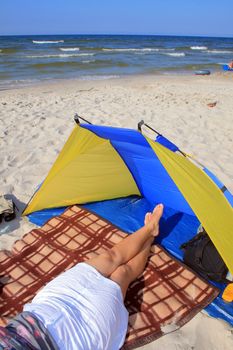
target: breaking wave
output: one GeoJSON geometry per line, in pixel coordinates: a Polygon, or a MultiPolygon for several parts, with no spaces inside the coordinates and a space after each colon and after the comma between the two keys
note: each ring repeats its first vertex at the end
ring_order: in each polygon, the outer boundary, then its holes
{"type": "Polygon", "coordinates": [[[165,52],[162,54],[174,57],[184,57],[185,55],[185,53],[181,52],[182,53],[177,53],[173,52],[175,53],[169,53],[165,52]]]}
{"type": "Polygon", "coordinates": [[[71,51],[69,52],[77,51],[81,50],[77,47],[73,47],[75,48],[58,48],[62,51],[67,52],[71,51]]]}
{"type": "Polygon", "coordinates": [[[154,52],[158,52],[162,49],[156,48],[140,48],[142,49],[136,48],[102,48],[102,51],[115,52],[151,52],[156,51],[154,52]]]}
{"type": "Polygon", "coordinates": [[[209,48],[205,46],[191,46],[190,49],[193,50],[206,50],[209,48]]]}
{"type": "Polygon", "coordinates": [[[33,40],[31,41],[35,44],[51,44],[62,43],[65,41],[63,40],[59,40],[49,41],[51,40],[47,41],[39,41],[33,40]]]}
{"type": "Polygon", "coordinates": [[[208,53],[215,54],[232,54],[233,52],[232,50],[218,50],[215,49],[211,50],[207,50],[208,53]]]}
{"type": "Polygon", "coordinates": [[[73,57],[88,56],[92,56],[95,54],[93,53],[80,53],[76,54],[58,54],[42,55],[33,55],[25,56],[28,58],[66,58],[73,57]]]}

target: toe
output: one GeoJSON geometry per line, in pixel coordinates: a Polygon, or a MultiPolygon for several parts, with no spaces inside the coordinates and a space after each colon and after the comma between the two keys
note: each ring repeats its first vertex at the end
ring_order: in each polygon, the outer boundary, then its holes
{"type": "Polygon", "coordinates": [[[163,213],[164,206],[162,205],[164,204],[160,204],[158,205],[154,208],[153,213],[154,219],[155,217],[158,221],[160,219],[163,213]]]}
{"type": "Polygon", "coordinates": [[[145,225],[148,224],[151,218],[151,213],[149,212],[147,213],[146,213],[144,221],[145,225]]]}

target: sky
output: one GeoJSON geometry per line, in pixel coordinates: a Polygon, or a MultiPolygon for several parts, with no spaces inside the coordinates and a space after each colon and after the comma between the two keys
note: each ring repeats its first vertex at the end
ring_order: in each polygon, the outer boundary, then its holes
{"type": "Polygon", "coordinates": [[[142,34],[165,35],[187,35],[210,36],[222,36],[233,37],[233,0],[116,0],[0,0],[0,35],[64,34],[142,34]]]}

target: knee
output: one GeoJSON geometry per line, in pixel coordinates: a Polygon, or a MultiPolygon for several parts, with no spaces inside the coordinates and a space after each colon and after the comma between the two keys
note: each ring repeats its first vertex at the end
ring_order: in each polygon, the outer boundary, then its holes
{"type": "Polygon", "coordinates": [[[115,272],[116,273],[117,273],[120,278],[120,279],[125,280],[130,280],[132,276],[132,271],[130,266],[126,264],[122,264],[124,265],[120,265],[115,272]]]}
{"type": "Polygon", "coordinates": [[[116,266],[119,266],[122,262],[121,254],[119,253],[117,249],[113,248],[115,249],[111,249],[105,252],[104,254],[106,258],[109,262],[110,263],[116,266]]]}

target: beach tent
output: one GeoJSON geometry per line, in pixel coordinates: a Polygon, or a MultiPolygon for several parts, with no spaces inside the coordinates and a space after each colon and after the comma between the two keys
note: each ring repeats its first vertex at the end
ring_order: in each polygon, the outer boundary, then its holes
{"type": "Polygon", "coordinates": [[[230,204],[222,192],[210,177],[187,157],[177,152],[178,148],[160,135],[155,141],[148,138],[138,131],[126,129],[89,125],[81,125],[77,124],[45,180],[24,211],[24,215],[47,208],[52,208],[98,201],[135,195],[140,195],[153,204],[160,202],[166,207],[173,208],[187,214],[195,215],[204,227],[229,269],[233,274],[233,261],[232,257],[233,243],[233,210],[230,204]]]}
{"type": "MultiPolygon", "coordinates": [[[[138,130],[93,125],[88,123],[80,124],[77,118],[76,124],[71,134],[46,178],[27,205],[23,214],[28,216],[34,222],[43,224],[42,215],[44,219],[57,214],[67,206],[75,204],[83,204],[88,208],[96,212],[129,233],[142,225],[145,212],[152,209],[155,204],[163,203],[165,207],[164,215],[161,227],[160,243],[175,256],[182,259],[180,245],[194,236],[201,222],[229,269],[233,274],[233,260],[232,256],[233,246],[233,197],[223,184],[207,169],[193,160],[165,137],[158,133],[155,139],[148,138],[141,130],[143,122],[139,123],[138,130]]],[[[233,309],[232,313],[230,321],[233,325],[233,309]]]]}

